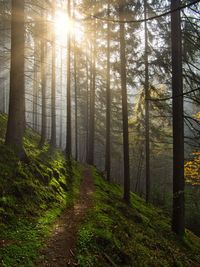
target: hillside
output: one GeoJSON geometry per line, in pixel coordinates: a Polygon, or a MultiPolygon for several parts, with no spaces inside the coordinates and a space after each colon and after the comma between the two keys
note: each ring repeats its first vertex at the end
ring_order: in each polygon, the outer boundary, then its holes
{"type": "Polygon", "coordinates": [[[57,217],[64,209],[72,204],[78,195],[80,182],[80,167],[73,163],[73,183],[68,175],[64,155],[58,150],[51,150],[47,143],[42,150],[38,148],[39,136],[30,129],[26,130],[24,141],[25,150],[27,155],[27,162],[22,162],[14,155],[13,151],[4,145],[4,139],[7,117],[0,113],[0,198],[0,266],[12,267],[17,266],[25,266],[23,267],[33,266],[33,261],[37,258],[40,247],[42,246],[43,238],[49,235],[53,223],[57,217]]]}
{"type": "Polygon", "coordinates": [[[6,124],[6,116],[1,114],[0,119],[1,128],[0,153],[0,257],[1,266],[12,267],[47,266],[42,263],[48,256],[48,266],[58,266],[63,260],[55,246],[55,241],[60,250],[64,251],[65,247],[58,243],[59,239],[55,240],[54,235],[58,236],[58,225],[65,226],[61,233],[71,243],[76,247],[70,256],[74,260],[66,266],[73,266],[77,265],[82,267],[97,266],[101,267],[112,266],[135,266],[139,267],[152,266],[200,266],[200,239],[189,231],[181,241],[170,231],[170,221],[161,210],[151,205],[147,205],[144,201],[135,194],[131,194],[131,205],[127,206],[122,200],[122,188],[115,184],[110,184],[105,181],[100,172],[93,167],[83,166],[73,161],[73,181],[68,174],[64,155],[58,150],[51,150],[48,143],[42,150],[38,148],[39,136],[30,129],[27,129],[24,141],[25,148],[28,158],[28,162],[20,162],[11,150],[3,144],[6,124]],[[85,206],[88,183],[82,183],[89,174],[94,187],[93,192],[89,192],[88,212],[85,206]],[[80,211],[73,212],[76,208],[80,211]],[[39,258],[40,262],[36,263],[39,258]]]}
{"type": "Polygon", "coordinates": [[[161,210],[151,205],[147,205],[144,201],[135,194],[131,194],[131,205],[127,206],[122,200],[122,189],[117,185],[110,184],[103,180],[100,173],[93,169],[93,175],[95,183],[94,206],[87,215],[86,219],[79,232],[77,243],[77,258],[81,267],[97,266],[101,267],[112,266],[135,266],[139,267],[162,266],[182,266],[186,267],[193,266],[195,267],[200,266],[200,239],[191,232],[187,231],[183,240],[179,240],[171,231],[170,226],[170,221],[161,210]]]}

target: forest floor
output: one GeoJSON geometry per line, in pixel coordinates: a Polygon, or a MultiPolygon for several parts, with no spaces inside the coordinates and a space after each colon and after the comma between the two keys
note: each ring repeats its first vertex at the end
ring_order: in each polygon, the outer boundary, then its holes
{"type": "Polygon", "coordinates": [[[75,259],[75,250],[76,238],[79,226],[84,219],[86,214],[87,210],[92,207],[92,194],[94,191],[94,185],[92,179],[91,171],[88,169],[84,169],[83,174],[83,179],[80,186],[80,193],[78,198],[75,204],[65,210],[61,216],[57,221],[54,226],[51,237],[46,242],[45,246],[42,250],[38,261],[36,266],[41,267],[48,266],[50,267],[75,266],[79,265],[75,259]]]}
{"type": "MultiPolygon", "coordinates": [[[[200,267],[200,239],[187,229],[183,238],[178,238],[171,230],[171,221],[169,215],[164,211],[146,202],[135,194],[131,192],[130,205],[128,205],[122,200],[123,188],[115,183],[108,183],[104,178],[102,173],[94,167],[87,167],[73,161],[72,167],[73,171],[73,183],[66,164],[66,160],[63,154],[58,150],[52,151],[47,143],[42,150],[38,148],[40,137],[30,129],[26,130],[24,144],[30,163],[20,162],[11,149],[4,145],[4,141],[7,119],[6,115],[0,113],[0,238],[0,266],[5,267],[19,266],[24,267],[38,267],[51,266],[55,267],[70,266],[90,267],[88,266],[104,267],[119,266],[117,267],[134,266],[140,267],[177,266],[200,267]]],[[[193,207],[190,212],[195,212],[193,207]]]]}

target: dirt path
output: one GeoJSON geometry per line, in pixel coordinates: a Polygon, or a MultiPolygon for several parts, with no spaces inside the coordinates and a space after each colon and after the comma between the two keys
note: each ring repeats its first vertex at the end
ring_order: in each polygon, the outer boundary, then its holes
{"type": "Polygon", "coordinates": [[[92,197],[91,195],[94,190],[94,187],[91,175],[90,170],[86,169],[82,172],[84,177],[81,183],[80,195],[76,203],[73,207],[66,209],[62,215],[58,220],[55,229],[51,238],[47,242],[46,247],[42,250],[40,258],[36,266],[41,267],[47,266],[51,267],[78,266],[78,265],[74,258],[76,237],[79,225],[84,218],[86,212],[92,205],[92,197]]]}

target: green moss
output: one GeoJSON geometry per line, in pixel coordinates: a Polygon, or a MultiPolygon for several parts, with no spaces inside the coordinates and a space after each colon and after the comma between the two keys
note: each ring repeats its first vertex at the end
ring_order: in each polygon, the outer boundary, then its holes
{"type": "MultiPolygon", "coordinates": [[[[45,186],[37,180],[31,180],[24,175],[18,177],[12,185],[12,194],[0,198],[3,207],[0,214],[3,218],[3,224],[1,225],[0,232],[1,239],[5,240],[6,247],[0,247],[0,260],[3,264],[3,266],[33,266],[33,263],[37,256],[43,237],[48,236],[51,232],[53,223],[60,214],[62,210],[73,203],[78,196],[81,178],[80,171],[80,167],[74,165],[74,182],[70,186],[70,191],[65,191],[61,185],[60,187],[59,178],[57,181],[53,176],[48,186],[45,186]]],[[[64,185],[64,178],[62,174],[60,178],[64,185]]],[[[67,186],[66,179],[65,180],[65,186],[67,186]]]]}
{"type": "Polygon", "coordinates": [[[144,201],[135,194],[131,194],[131,205],[127,206],[122,200],[122,189],[117,185],[107,183],[95,169],[93,169],[93,175],[96,189],[94,195],[94,207],[89,211],[85,220],[79,231],[77,242],[77,252],[76,256],[81,266],[99,266],[103,267],[108,266],[135,266],[139,267],[152,266],[200,266],[200,239],[187,230],[184,240],[180,240],[171,232],[170,225],[170,220],[166,217],[162,210],[158,209],[144,201]]]}
{"type": "Polygon", "coordinates": [[[43,238],[51,233],[52,225],[63,209],[72,204],[78,196],[81,177],[81,167],[74,162],[72,164],[73,179],[72,180],[67,171],[66,161],[64,155],[58,150],[52,150],[47,143],[41,150],[38,146],[40,138],[38,134],[27,128],[24,140],[24,146],[28,160],[27,162],[21,162],[16,156],[13,150],[4,145],[4,140],[6,124],[6,116],[0,113],[0,123],[1,127],[0,134],[0,204],[0,235],[3,246],[0,245],[0,264],[7,267],[12,266],[18,266],[22,267],[33,266],[34,261],[37,256],[43,238]]]}

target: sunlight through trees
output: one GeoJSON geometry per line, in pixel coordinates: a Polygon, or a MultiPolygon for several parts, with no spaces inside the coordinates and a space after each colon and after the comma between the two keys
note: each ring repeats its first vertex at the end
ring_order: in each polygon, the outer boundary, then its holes
{"type": "Polygon", "coordinates": [[[200,210],[200,203],[198,197],[192,200],[190,196],[199,189],[200,117],[199,113],[200,99],[200,50],[199,46],[200,26],[199,16],[200,12],[200,1],[182,1],[178,0],[168,1],[139,1],[59,0],[38,1],[18,0],[6,1],[0,0],[0,112],[8,115],[7,130],[1,141],[14,150],[20,159],[29,162],[23,142],[25,129],[32,129],[40,135],[38,145],[42,150],[49,142],[53,151],[59,148],[66,156],[66,168],[70,169],[73,181],[72,164],[74,160],[96,166],[109,182],[116,182],[123,186],[123,198],[128,205],[131,200],[131,192],[135,192],[147,202],[163,207],[172,214],[172,229],[177,235],[184,236],[185,226],[190,227],[190,221],[196,221],[189,211],[194,204],[200,210]]]}

